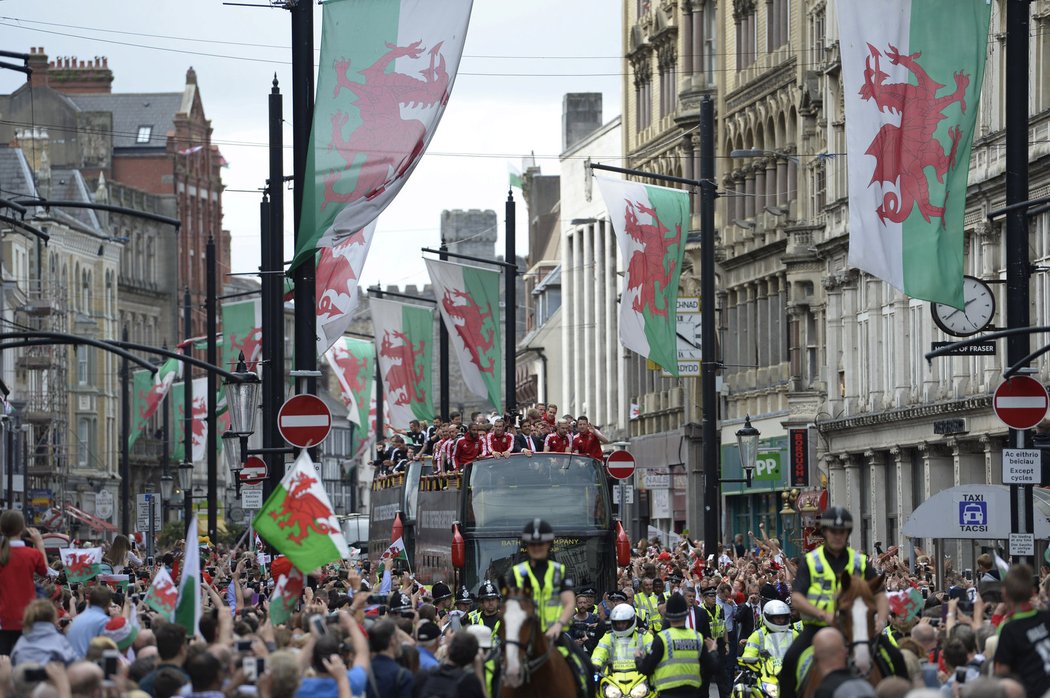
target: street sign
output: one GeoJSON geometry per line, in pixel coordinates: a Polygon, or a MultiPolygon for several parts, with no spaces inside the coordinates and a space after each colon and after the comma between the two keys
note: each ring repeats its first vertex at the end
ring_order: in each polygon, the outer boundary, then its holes
{"type": "Polygon", "coordinates": [[[612,477],[621,480],[629,478],[634,474],[635,468],[635,460],[633,456],[629,451],[623,450],[618,450],[609,453],[606,460],[606,466],[608,474],[612,477]]]}
{"type": "Polygon", "coordinates": [[[162,505],[158,498],[154,495],[148,493],[136,495],[136,509],[135,530],[143,532],[149,532],[149,518],[150,498],[156,499],[153,503],[154,515],[154,522],[155,530],[159,531],[162,527],[161,513],[162,505]]]}
{"type": "Polygon", "coordinates": [[[613,504],[620,504],[620,492],[622,487],[625,494],[626,503],[631,505],[635,504],[634,486],[629,484],[625,485],[619,485],[612,488],[613,496],[613,504]]]}
{"type": "MultiPolygon", "coordinates": [[[[943,356],[994,356],[996,353],[996,340],[987,340],[962,347],[954,348],[944,353],[943,356]]],[[[931,342],[931,351],[935,351],[956,342],[944,342],[931,342]]]]}
{"type": "Polygon", "coordinates": [[[239,474],[239,479],[243,485],[251,485],[263,482],[268,476],[268,469],[264,460],[257,456],[249,456],[245,462],[239,474]]]}
{"type": "Polygon", "coordinates": [[[112,493],[108,490],[103,489],[95,495],[95,515],[107,521],[112,517],[114,509],[114,498],[112,493]]]}
{"type": "Polygon", "coordinates": [[[1011,557],[1018,556],[1022,556],[1033,557],[1035,553],[1035,536],[1031,533],[1011,533],[1009,536],[1009,553],[1011,557]]]}
{"type": "Polygon", "coordinates": [[[1032,429],[1045,418],[1050,400],[1045,387],[1037,380],[1025,375],[1015,375],[1000,384],[994,393],[993,407],[998,418],[1009,427],[1019,430],[1032,429]]]}
{"type": "Polygon", "coordinates": [[[292,445],[301,448],[308,448],[323,442],[331,430],[331,412],[325,403],[317,397],[309,394],[292,396],[281,407],[278,414],[278,428],[283,438],[292,445]]]}
{"type": "Polygon", "coordinates": [[[1003,449],[1002,460],[1002,479],[1004,484],[1036,485],[1040,484],[1041,476],[1041,451],[1037,449],[1003,449]]]}
{"type": "Polygon", "coordinates": [[[263,488],[261,484],[255,485],[246,485],[241,487],[241,507],[246,510],[251,510],[253,511],[261,509],[263,505],[263,488]]]}
{"type": "Polygon", "coordinates": [[[668,489],[671,485],[671,477],[669,473],[653,473],[647,472],[643,474],[643,487],[650,490],[663,489],[668,489]]]}

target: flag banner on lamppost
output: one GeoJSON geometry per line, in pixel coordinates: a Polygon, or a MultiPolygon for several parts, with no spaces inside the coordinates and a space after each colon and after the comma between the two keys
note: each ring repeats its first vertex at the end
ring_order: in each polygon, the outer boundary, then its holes
{"type": "Polygon", "coordinates": [[[969,161],[988,47],[991,4],[986,0],[887,0],[877,3],[849,2],[838,5],[846,131],[850,223],[849,264],[876,276],[911,297],[963,308],[964,215],[969,161]]]}
{"type": "Polygon", "coordinates": [[[133,446],[145,427],[169,392],[175,380],[182,377],[182,362],[176,359],[169,359],[160,365],[156,373],[152,374],[145,369],[132,372],[132,393],[133,401],[131,430],[129,436],[129,448],[133,446]]]}
{"type": "Polygon", "coordinates": [[[464,383],[473,394],[488,399],[495,409],[501,409],[502,401],[503,373],[500,301],[500,273],[482,268],[427,258],[426,263],[440,311],[447,329],[450,342],[458,356],[464,383]]]}
{"type": "Polygon", "coordinates": [[[262,359],[262,339],[261,298],[247,300],[226,302],[222,303],[222,329],[220,355],[221,359],[220,366],[227,370],[235,370],[240,355],[243,351],[248,371],[257,371],[258,362],[262,359]]]}
{"type": "Polygon", "coordinates": [[[363,229],[353,232],[331,245],[321,245],[316,268],[316,291],[317,353],[322,356],[338,341],[350,324],[359,301],[358,294],[359,279],[371,244],[375,229],[375,221],[363,229]]]}
{"type": "Polygon", "coordinates": [[[373,433],[369,428],[369,415],[370,401],[374,388],[375,362],[375,348],[372,341],[343,337],[330,347],[324,355],[339,383],[343,399],[348,411],[348,418],[355,426],[353,434],[355,449],[373,433]]]}
{"type": "Polygon", "coordinates": [[[431,420],[434,416],[432,389],[432,369],[434,314],[430,308],[393,301],[372,298],[369,303],[374,327],[376,351],[389,418],[388,425],[400,429],[407,429],[412,419],[431,420]]]}
{"type": "MultiPolygon", "coordinates": [[[[206,398],[207,392],[207,376],[193,379],[192,436],[192,463],[205,462],[208,431],[207,415],[208,407],[206,398]]],[[[185,460],[184,438],[185,418],[184,382],[173,383],[170,393],[173,401],[173,420],[172,431],[174,438],[172,453],[172,460],[177,463],[185,460]]],[[[220,389],[216,396],[216,412],[219,436],[228,429],[231,423],[224,390],[220,389]]],[[[222,438],[217,440],[217,448],[220,455],[222,450],[222,438]]]]}
{"type": "Polygon", "coordinates": [[[473,0],[334,0],[323,3],[321,48],[300,227],[301,234],[291,268],[314,255],[319,245],[339,243],[339,233],[350,234],[373,222],[395,197],[429,145],[449,99],[461,56],[473,0]]]}
{"type": "Polygon", "coordinates": [[[595,176],[617,237],[625,271],[620,303],[619,338],[624,346],[649,359],[674,376],[678,376],[676,314],[680,272],[685,250],[685,241],[690,222],[689,195],[683,190],[595,176]]]}

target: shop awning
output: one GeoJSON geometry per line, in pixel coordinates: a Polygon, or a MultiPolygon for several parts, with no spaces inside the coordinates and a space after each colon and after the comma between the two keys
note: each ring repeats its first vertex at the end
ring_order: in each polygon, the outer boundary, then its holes
{"type": "Polygon", "coordinates": [[[64,513],[85,524],[92,529],[98,532],[118,533],[118,530],[116,526],[100,518],[86,512],[66,502],[64,509],[64,513]]]}

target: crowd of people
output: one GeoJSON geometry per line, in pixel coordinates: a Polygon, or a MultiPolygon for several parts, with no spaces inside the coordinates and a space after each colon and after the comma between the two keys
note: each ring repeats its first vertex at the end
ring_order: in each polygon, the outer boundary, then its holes
{"type": "Polygon", "coordinates": [[[178,580],[182,545],[144,562],[121,535],[107,546],[102,565],[111,573],[81,584],[70,583],[59,559],[46,553],[39,533],[26,526],[19,511],[0,514],[0,698],[85,698],[258,695],[267,698],[319,696],[326,698],[438,696],[490,696],[522,679],[498,661],[507,589],[530,588],[542,626],[580,676],[615,674],[643,677],[660,696],[733,695],[733,685],[779,682],[779,696],[803,695],[795,680],[805,670],[814,696],[1044,696],[1050,689],[1050,580],[1045,567],[1041,581],[1025,564],[1002,569],[993,555],[981,555],[973,572],[948,566],[939,585],[921,549],[911,561],[892,548],[867,555],[848,546],[853,521],[846,510],[832,505],[821,517],[822,546],[793,559],[762,529],[741,534],[709,554],[686,536],[667,546],[656,540],[639,540],[613,588],[600,591],[573,577],[552,552],[555,531],[539,518],[527,524],[521,537],[526,553],[498,585],[488,580],[475,589],[419,585],[408,568],[390,558],[344,560],[311,572],[289,604],[274,595],[290,565],[280,556],[265,566],[254,553],[215,546],[201,550],[203,612],[193,628],[145,603],[152,581],[161,568],[178,580]],[[837,605],[851,580],[859,606],[837,605]],[[857,625],[869,621],[868,641],[857,644],[857,625]],[[127,582],[106,581],[124,573],[127,582]]]}
{"type": "Polygon", "coordinates": [[[586,416],[557,415],[557,405],[540,403],[519,418],[506,414],[474,412],[468,422],[464,422],[462,413],[452,412],[448,421],[436,418],[430,423],[413,419],[407,430],[397,430],[378,447],[375,465],[383,474],[402,472],[410,460],[431,459],[434,473],[458,471],[466,464],[480,458],[500,458],[519,453],[529,454],[547,452],[584,454],[600,460],[604,457],[602,446],[610,441],[586,416]]]}

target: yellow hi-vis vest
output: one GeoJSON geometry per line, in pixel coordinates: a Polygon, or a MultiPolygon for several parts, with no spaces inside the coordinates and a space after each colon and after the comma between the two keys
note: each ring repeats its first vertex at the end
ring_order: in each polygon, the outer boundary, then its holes
{"type": "Polygon", "coordinates": [[[674,688],[684,686],[700,687],[702,680],[700,664],[700,657],[704,642],[702,636],[694,630],[671,627],[660,632],[659,636],[663,643],[663,655],[652,675],[653,688],[659,693],[674,688]]]}
{"type": "MultiPolygon", "coordinates": [[[[825,612],[831,613],[835,612],[835,601],[840,589],[839,581],[827,560],[824,554],[824,547],[820,546],[806,555],[806,561],[810,577],[810,585],[807,591],[807,600],[815,606],[825,612]]],[[[863,576],[866,572],[866,555],[855,552],[851,547],[846,548],[848,557],[845,570],[855,576],[863,576]]],[[[807,623],[818,625],[827,625],[823,620],[806,618],[807,623]]]]}
{"type": "Polygon", "coordinates": [[[551,627],[559,618],[562,612],[562,604],[558,590],[565,576],[565,568],[563,564],[553,561],[549,561],[542,585],[532,572],[529,562],[522,562],[512,568],[515,583],[517,588],[524,588],[526,579],[531,583],[533,591],[533,598],[542,627],[544,631],[551,627]]]}
{"type": "Polygon", "coordinates": [[[701,604],[701,607],[709,617],[712,636],[715,640],[722,640],[726,627],[723,608],[716,603],[714,614],[705,604],[701,604]]]}
{"type": "MultiPolygon", "coordinates": [[[[480,626],[487,627],[483,611],[479,609],[471,610],[467,615],[467,618],[470,624],[480,626]]],[[[498,640],[497,636],[501,625],[501,618],[497,618],[491,629],[492,633],[492,637],[494,642],[498,640]]]]}
{"type": "Polygon", "coordinates": [[[639,609],[644,609],[648,616],[649,629],[655,632],[660,630],[660,617],[656,598],[654,594],[648,594],[640,591],[635,594],[635,607],[639,609]]]}
{"type": "Polygon", "coordinates": [[[596,672],[601,673],[606,664],[610,665],[613,673],[636,672],[636,657],[639,653],[645,655],[651,650],[652,636],[636,629],[631,635],[624,637],[619,637],[610,631],[605,633],[591,655],[591,660],[596,672]]]}

